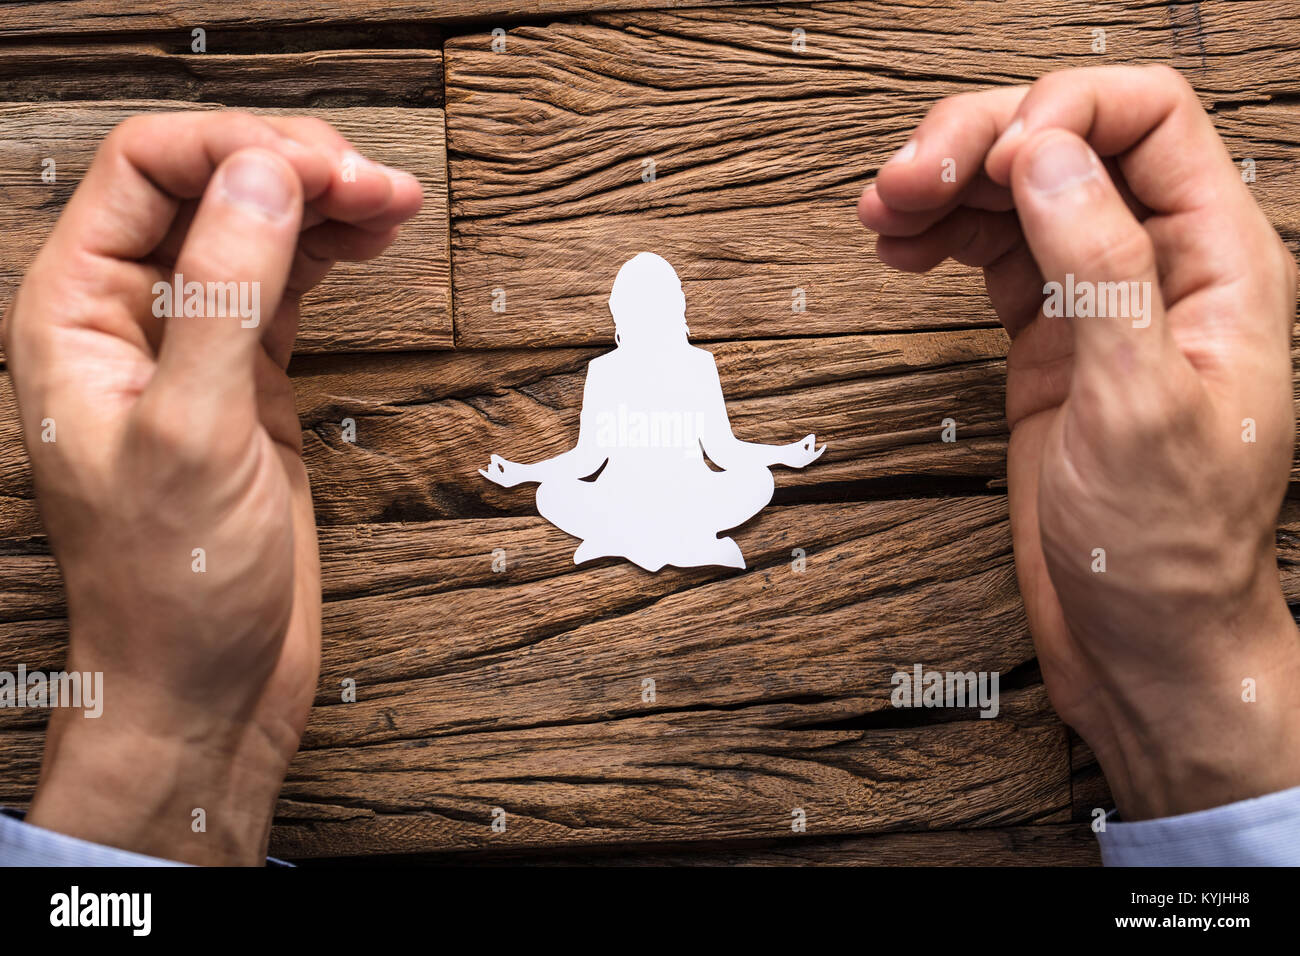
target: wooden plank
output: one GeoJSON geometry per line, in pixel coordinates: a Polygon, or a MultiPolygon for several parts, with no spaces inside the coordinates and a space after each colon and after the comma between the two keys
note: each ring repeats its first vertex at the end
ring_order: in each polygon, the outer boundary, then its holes
{"type": "MultiPolygon", "coordinates": [[[[484,480],[477,472],[494,452],[532,461],[560,452],[575,441],[586,363],[599,352],[587,348],[307,358],[292,365],[319,523],[331,524],[535,513],[531,487],[506,490],[484,480]],[[342,422],[349,417],[356,425],[356,443],[342,441],[342,422]]],[[[1004,473],[1003,361],[1007,338],[999,329],[960,332],[722,343],[713,346],[735,433],[745,440],[787,443],[813,431],[830,444],[824,456],[810,469],[775,471],[780,499],[850,481],[919,476],[992,478],[1004,473]],[[942,421],[949,416],[958,422],[957,443],[941,442],[942,421]]],[[[30,478],[8,382],[0,378],[0,537],[37,533],[30,478]]]]}
{"type": "Polygon", "coordinates": [[[863,731],[807,730],[796,725],[816,708],[792,705],[626,719],[612,724],[564,726],[299,753],[284,789],[278,824],[272,835],[272,851],[295,857],[390,852],[427,852],[478,847],[585,846],[615,843],[789,837],[793,810],[804,810],[810,833],[826,835],[903,829],[1003,825],[1039,820],[1061,822],[1060,800],[1069,798],[1061,783],[1063,729],[1046,708],[1040,687],[1002,696],[1010,719],[957,721],[929,727],[863,731]],[[307,805],[320,802],[352,810],[348,820],[321,820],[307,805]],[[491,831],[492,807],[505,809],[507,832],[491,831]]]}
{"type": "MultiPolygon", "coordinates": [[[[1077,783],[1089,760],[1054,724],[1036,684],[1016,690],[1014,676],[1033,661],[1010,558],[1003,498],[772,507],[737,535],[752,564],[745,574],[710,568],[647,575],[622,562],[574,569],[571,540],[538,519],[502,518],[324,530],[322,542],[326,605],[323,671],[308,733],[284,794],[277,846],[301,856],[694,839],[782,837],[773,815],[782,801],[811,800],[834,833],[1043,821],[1087,811],[1105,796],[1085,794],[1077,783]],[[1001,720],[889,707],[889,674],[916,661],[937,669],[996,670],[1009,677],[1001,720]],[[525,819],[507,837],[489,830],[493,805],[525,819]],[[339,704],[337,688],[348,676],[358,683],[358,702],[339,704]],[[809,568],[797,574],[788,563],[793,547],[805,547],[809,568]],[[997,779],[949,779],[939,765],[997,779]],[[656,679],[655,702],[641,700],[643,678],[656,679]],[[508,560],[504,572],[492,572],[492,553],[500,547],[508,560]],[[924,796],[909,789],[928,772],[924,796]]],[[[0,547],[0,644],[7,658],[43,670],[60,665],[64,632],[55,567],[36,542],[18,541],[0,547]]],[[[25,800],[39,764],[41,713],[0,713],[0,750],[12,770],[0,799],[25,800]]],[[[1300,604],[1300,501],[1290,500],[1279,533],[1285,594],[1300,604]]]]}
{"type": "MultiPolygon", "coordinates": [[[[1184,64],[1183,42],[1173,43],[1165,8],[1072,3],[940,4],[900,22],[897,7],[850,3],[754,9],[599,15],[582,21],[511,29],[507,53],[493,53],[485,32],[449,38],[445,45],[457,342],[470,347],[583,345],[613,341],[606,300],[618,265],[640,250],[656,250],[674,264],[685,283],[690,327],[697,339],[720,339],[964,327],[994,323],[977,273],[950,263],[921,278],[892,273],[874,258],[871,238],[856,220],[854,204],[862,187],[939,97],[986,86],[1025,81],[1065,65],[1164,60],[1184,64]],[[1107,53],[1091,53],[1092,28],[1108,29],[1107,53]],[[806,53],[790,48],[794,28],[807,31],[806,53]],[[803,290],[805,311],[794,311],[796,290],[803,290]]],[[[1244,15],[1261,33],[1230,38],[1221,29],[1200,41],[1205,53],[1189,71],[1209,105],[1232,113],[1220,123],[1233,156],[1257,158],[1261,170],[1254,188],[1266,212],[1299,250],[1300,105],[1243,103],[1296,93],[1300,56],[1258,9],[1244,15]],[[1263,71],[1253,65],[1285,60],[1291,69],[1263,71]]],[[[1279,20],[1294,28],[1300,6],[1281,7],[1279,20]]]]}
{"type": "MultiPolygon", "coordinates": [[[[425,207],[382,258],[366,263],[341,263],[303,300],[304,315],[298,341],[300,351],[388,350],[450,347],[452,340],[444,130],[442,110],[370,107],[309,110],[271,109],[264,113],[308,113],[330,121],[371,158],[415,172],[425,186],[425,207]]],[[[117,123],[138,111],[215,108],[211,104],[152,101],[63,104],[0,104],[0,231],[8,238],[0,253],[0,301],[8,300],[91,161],[100,140],[117,123]],[[41,183],[42,160],[56,159],[57,183],[41,183]]]]}
{"type": "MultiPolygon", "coordinates": [[[[329,529],[322,534],[325,638],[322,676],[308,734],[284,795],[277,839],[283,852],[304,856],[692,839],[783,837],[769,816],[780,801],[809,800],[845,833],[934,826],[980,826],[1062,818],[1088,821],[1093,806],[1112,806],[1085,748],[1057,734],[1036,683],[1017,690],[1015,676],[1034,667],[1010,559],[1004,499],[988,498],[773,507],[737,534],[752,570],[695,569],[649,576],[621,562],[574,569],[571,540],[538,519],[504,518],[329,529]],[[937,669],[999,670],[1008,680],[1000,719],[984,720],[953,712],[895,711],[887,703],[892,670],[916,661],[937,669]],[[487,814],[496,805],[528,821],[509,837],[491,833],[487,814]],[[341,705],[337,688],[347,676],[358,682],[359,701],[341,705]],[[928,798],[909,790],[932,755],[928,798]],[[788,564],[792,547],[805,547],[809,565],[800,575],[788,564]],[[999,778],[946,780],[949,765],[999,778]],[[861,804],[863,779],[891,792],[861,804]],[[656,701],[641,700],[641,680],[656,679],[656,701]],[[501,548],[506,570],[492,571],[492,552],[501,548]],[[1012,738],[1007,726],[1041,728],[1012,738]]],[[[0,643],[5,659],[41,669],[60,667],[66,633],[56,567],[37,540],[0,543],[0,643]]],[[[8,772],[0,799],[17,804],[28,798],[38,770],[43,716],[39,711],[0,711],[0,753],[8,772]]],[[[1300,605],[1300,499],[1287,501],[1278,535],[1284,591],[1293,607],[1300,605]]]]}
{"type": "Polygon", "coordinates": [[[210,32],[282,26],[354,25],[404,21],[415,23],[507,22],[514,19],[580,14],[598,10],[639,9],[659,7],[720,6],[752,4],[757,0],[432,0],[351,0],[345,5],[331,6],[299,0],[250,0],[234,5],[208,5],[199,10],[181,0],[142,0],[125,7],[101,0],[8,0],[0,27],[0,37],[56,36],[149,31],[178,31],[187,38],[194,27],[201,26],[210,32]]]}
{"type": "MultiPolygon", "coordinates": [[[[613,559],[575,568],[572,562],[573,540],[539,518],[480,519],[322,529],[325,645],[319,704],[329,704],[340,681],[349,676],[364,688],[407,682],[412,697],[436,686],[426,705],[402,724],[405,733],[454,729],[501,729],[515,724],[628,716],[643,712],[639,677],[630,696],[622,681],[584,678],[581,701],[571,693],[545,694],[543,685],[563,687],[586,668],[609,667],[663,675],[660,695],[674,706],[732,706],[754,698],[784,700],[810,695],[856,697],[876,686],[895,655],[923,654],[927,643],[940,641],[926,663],[967,660],[971,668],[1009,672],[1032,658],[1013,576],[1003,497],[771,507],[735,534],[751,566],[744,574],[721,568],[672,569],[653,575],[613,559]],[[476,716],[474,702],[483,687],[477,669],[486,667],[499,687],[530,687],[524,698],[499,700],[476,716]],[[760,628],[765,635],[769,667],[755,674],[749,646],[760,628]],[[791,564],[795,548],[805,549],[808,571],[796,572],[791,564]],[[706,600],[731,616],[685,610],[706,600]],[[506,571],[493,572],[494,551],[504,552],[506,571]],[[876,610],[864,621],[858,604],[871,599],[876,610]],[[717,647],[735,643],[734,659],[723,660],[717,647]],[[630,649],[640,633],[655,634],[655,641],[630,649]],[[915,588],[926,592],[925,603],[908,595],[915,588]],[[790,665],[786,674],[775,667],[778,656],[790,665]],[[707,671],[707,682],[687,677],[707,671]]],[[[61,610],[55,567],[30,540],[6,543],[0,579],[6,582],[0,644],[26,662],[57,662],[61,610]]],[[[346,708],[324,706],[308,735],[311,746],[398,737],[385,717],[395,686],[346,708]]],[[[886,708],[887,700],[854,703],[865,712],[886,708]]]]}
{"type": "MultiPolygon", "coordinates": [[[[1069,804],[1062,728],[1045,708],[1041,687],[1002,695],[1009,720],[957,721],[928,727],[862,731],[810,731],[785,727],[808,709],[789,706],[629,719],[610,725],[577,725],[299,753],[282,792],[270,852],[293,859],[380,854],[436,853],[487,850],[670,843],[686,840],[781,839],[788,846],[804,838],[789,831],[793,809],[805,810],[809,835],[826,836],[932,826],[938,828],[1008,826],[1036,821],[1064,823],[1063,802],[1069,804]],[[506,833],[490,830],[494,806],[506,811],[506,833]]],[[[0,788],[7,805],[24,805],[38,773],[41,733],[29,729],[0,732],[0,754],[9,773],[0,788]]]]}
{"type": "MultiPolygon", "coordinates": [[[[820,838],[807,836],[779,841],[746,842],[719,846],[708,842],[663,848],[629,850],[621,846],[597,851],[489,854],[482,850],[425,857],[397,858],[397,862],[428,862],[446,865],[654,867],[818,866],[1100,866],[1099,844],[1088,828],[1070,824],[1043,825],[922,832],[901,832],[859,837],[820,838]]],[[[346,865],[357,865],[355,858],[345,858],[346,865]]]]}
{"type": "MultiPolygon", "coordinates": [[[[506,350],[302,358],[291,365],[319,524],[332,525],[534,513],[534,485],[505,490],[482,479],[477,471],[494,452],[531,462],[567,449],[576,439],[585,365],[598,350],[506,350]],[[342,440],[342,422],[350,417],[357,430],[354,444],[342,440]]],[[[778,503],[978,490],[1004,481],[1006,440],[1003,406],[1005,334],[997,330],[712,343],[735,433],[744,440],[784,442],[813,431],[830,444],[822,458],[806,470],[775,469],[778,503]],[[950,416],[957,424],[957,442],[942,442],[942,421],[950,416]]],[[[0,538],[39,534],[30,475],[9,383],[0,375],[0,538]]],[[[1293,480],[1300,480],[1300,467],[1293,464],[1293,480]]]]}
{"type": "MultiPolygon", "coordinates": [[[[285,788],[279,848],[297,855],[448,850],[494,843],[514,846],[779,836],[800,801],[808,803],[816,834],[1065,821],[1070,804],[1066,738],[1037,685],[1017,687],[1015,676],[1033,656],[1015,584],[1004,498],[773,507],[737,534],[751,570],[697,569],[649,575],[621,561],[574,568],[571,540],[538,519],[503,518],[325,531],[322,539],[326,599],[322,677],[308,731],[285,788]],[[997,671],[1005,677],[999,719],[981,719],[972,711],[897,711],[890,706],[891,674],[918,661],[931,668],[997,671]],[[501,841],[489,829],[493,805],[520,819],[501,841]],[[338,687],[346,677],[357,681],[357,702],[339,704],[338,687]],[[807,571],[791,567],[793,548],[806,549],[807,571]],[[506,555],[506,571],[491,570],[497,548],[506,555]],[[657,682],[653,701],[643,698],[643,679],[657,682]]],[[[49,596],[55,569],[26,543],[13,543],[0,568],[9,613],[0,630],[5,656],[37,668],[57,666],[63,625],[49,596]]],[[[17,768],[2,785],[1,799],[20,800],[33,784],[31,751],[40,746],[40,713],[0,713],[0,748],[17,768]]]]}
{"type": "Polygon", "coordinates": [[[364,106],[441,107],[443,100],[442,58],[440,49],[378,50],[356,49],[250,55],[169,52],[160,43],[24,44],[0,48],[0,90],[5,101],[131,100],[148,99],[212,103],[245,107],[255,106],[309,108],[364,106]]]}

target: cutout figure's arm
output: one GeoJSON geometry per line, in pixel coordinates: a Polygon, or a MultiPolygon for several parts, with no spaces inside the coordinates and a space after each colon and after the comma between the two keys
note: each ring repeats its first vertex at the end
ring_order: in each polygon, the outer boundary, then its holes
{"type": "Polygon", "coordinates": [[[602,397],[597,375],[589,368],[585,383],[578,441],[573,449],[537,463],[521,465],[492,454],[488,469],[478,469],[481,475],[505,487],[512,487],[520,483],[539,482],[557,478],[585,478],[599,469],[607,457],[597,443],[597,429],[596,420],[602,397]]]}
{"type": "Polygon", "coordinates": [[[599,446],[597,439],[598,432],[597,421],[600,410],[608,405],[605,384],[606,377],[601,375],[599,368],[594,364],[589,364],[585,380],[577,443],[571,450],[530,466],[538,481],[553,479],[578,479],[588,477],[599,469],[608,457],[608,453],[599,446]]]}
{"type": "Polygon", "coordinates": [[[820,457],[826,446],[816,447],[815,434],[809,434],[799,441],[784,445],[773,445],[743,441],[736,438],[731,428],[716,364],[710,360],[708,367],[709,381],[709,393],[705,408],[705,417],[702,427],[701,440],[707,457],[723,469],[759,466],[769,467],[779,464],[800,469],[820,457]]]}

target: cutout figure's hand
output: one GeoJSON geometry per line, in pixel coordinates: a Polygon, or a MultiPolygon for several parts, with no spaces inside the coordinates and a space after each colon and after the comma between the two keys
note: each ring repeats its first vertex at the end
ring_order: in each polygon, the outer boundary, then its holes
{"type": "Polygon", "coordinates": [[[1190,85],[1168,66],[1076,69],[1043,77],[1032,86],[956,96],[938,104],[862,195],[859,217],[879,234],[877,255],[894,268],[926,272],[947,258],[983,269],[988,295],[1011,339],[1007,363],[1008,473],[1011,526],[1019,584],[1048,692],[1057,711],[1095,750],[1125,819],[1190,812],[1300,785],[1300,638],[1280,586],[1274,531],[1291,469],[1295,425],[1290,344],[1296,304],[1296,263],[1262,212],[1190,85]]]}
{"type": "Polygon", "coordinates": [[[479,473],[484,477],[503,487],[510,488],[521,483],[537,479],[531,477],[532,470],[531,466],[510,461],[498,455],[492,454],[489,466],[485,469],[479,469],[479,473]]]}
{"type": "Polygon", "coordinates": [[[778,447],[775,463],[794,468],[802,468],[819,458],[826,448],[824,444],[818,449],[815,434],[809,434],[799,441],[778,447]]]}

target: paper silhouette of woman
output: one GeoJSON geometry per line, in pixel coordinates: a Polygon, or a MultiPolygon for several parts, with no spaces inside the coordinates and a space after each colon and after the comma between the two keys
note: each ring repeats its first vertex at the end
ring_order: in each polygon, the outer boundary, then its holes
{"type": "Polygon", "coordinates": [[[608,302],[616,327],[616,349],[589,362],[577,443],[574,449],[535,464],[520,464],[495,455],[480,474],[504,487],[537,481],[536,504],[541,516],[582,542],[574,556],[575,564],[606,556],[624,557],[651,572],[668,565],[746,567],[742,553],[732,538],[718,535],[747,521],[770,502],[774,487],[770,466],[804,467],[822,454],[813,434],[785,446],[739,441],[732,432],[713,354],[688,343],[684,293],[672,265],[656,254],[642,252],[621,266],[608,302]],[[711,469],[705,455],[722,470],[711,469]]]}

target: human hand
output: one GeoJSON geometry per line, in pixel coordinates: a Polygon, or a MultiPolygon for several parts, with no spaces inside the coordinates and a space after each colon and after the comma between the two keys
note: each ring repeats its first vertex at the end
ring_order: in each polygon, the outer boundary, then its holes
{"type": "Polygon", "coordinates": [[[956,96],[937,105],[858,203],[862,222],[879,233],[878,256],[895,268],[924,272],[948,257],[983,269],[988,295],[1013,340],[1008,358],[1009,493],[1018,576],[1047,689],[1056,708],[1095,750],[1124,818],[1136,819],[1194,811],[1300,784],[1300,637],[1281,592],[1275,552],[1275,523],[1288,482],[1294,435],[1290,341],[1296,297],[1296,264],[1256,204],[1191,88],[1166,67],[1104,67],[1048,75],[1031,87],[956,96]],[[1111,313],[1073,317],[1048,317],[1047,281],[1101,291],[1111,313]],[[1147,307],[1123,309],[1119,288],[1120,282],[1147,307]],[[944,160],[955,162],[956,182],[942,181],[944,160]],[[1254,681],[1255,702],[1244,701],[1246,680],[1254,681]]]}
{"type": "Polygon", "coordinates": [[[772,464],[779,464],[794,468],[802,468],[819,458],[826,448],[824,444],[817,449],[815,434],[810,434],[798,441],[780,446],[775,446],[772,464]]]}
{"type": "Polygon", "coordinates": [[[308,118],[264,119],[230,111],[133,116],[110,133],[27,274],[3,323],[5,354],[13,377],[41,515],[66,584],[70,632],[68,669],[103,673],[105,703],[99,719],[60,709],[51,718],[40,782],[27,820],[35,825],[136,852],[200,863],[263,863],[275,800],[305,724],[319,669],[320,583],[314,519],[292,386],[285,372],[298,324],[298,300],[339,260],[379,255],[421,203],[420,184],[411,176],[370,164],[327,124],[308,118]],[[185,283],[234,283],[248,309],[225,317],[168,316],[158,295],[179,273],[185,283]],[[194,833],[194,810],[206,815],[206,832],[194,833]],[[53,421],[55,441],[42,441],[43,420],[53,421]]]}
{"type": "Polygon", "coordinates": [[[507,460],[498,455],[494,454],[490,456],[490,463],[487,468],[478,470],[482,476],[505,488],[513,487],[521,483],[540,480],[534,476],[534,466],[517,463],[507,460]]]}

